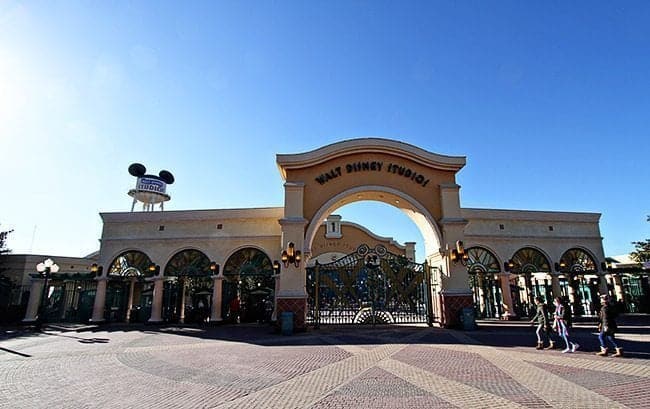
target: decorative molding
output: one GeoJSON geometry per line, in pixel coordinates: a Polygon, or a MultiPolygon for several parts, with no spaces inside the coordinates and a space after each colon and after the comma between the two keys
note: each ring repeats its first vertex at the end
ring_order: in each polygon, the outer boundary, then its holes
{"type": "Polygon", "coordinates": [[[283,226],[288,225],[300,225],[304,226],[308,224],[308,220],[302,217],[292,217],[286,218],[286,217],[278,220],[279,224],[283,226]]]}
{"type": "MultiPolygon", "coordinates": [[[[343,226],[353,227],[359,229],[370,237],[378,241],[388,242],[389,244],[394,246],[403,250],[406,249],[406,246],[399,243],[392,237],[388,237],[380,236],[374,233],[367,228],[363,226],[353,222],[346,221],[342,221],[341,224],[343,226]]],[[[328,223],[325,220],[324,224],[328,223]]]]}
{"type": "Polygon", "coordinates": [[[456,172],[466,165],[466,157],[441,155],[426,151],[413,145],[393,140],[381,138],[358,138],[335,143],[304,153],[294,154],[277,154],[276,159],[282,178],[286,181],[286,170],[301,169],[314,166],[338,158],[357,153],[382,153],[410,160],[430,168],[456,172]]]}
{"type": "Polygon", "coordinates": [[[529,210],[488,209],[467,208],[461,208],[461,212],[462,216],[471,220],[485,220],[522,221],[529,221],[552,222],[552,221],[563,222],[595,223],[600,221],[601,213],[576,212],[541,211],[529,210]]]}
{"type": "Polygon", "coordinates": [[[301,298],[306,300],[307,296],[306,292],[303,290],[280,290],[277,295],[278,300],[279,299],[288,298],[292,299],[295,298],[301,298]]]}
{"type": "Polygon", "coordinates": [[[166,209],[164,212],[121,212],[99,213],[104,223],[122,223],[145,222],[161,222],[184,221],[215,221],[233,219],[259,219],[270,218],[274,219],[281,218],[284,214],[284,207],[271,207],[267,208],[253,208],[194,210],[171,211],[166,209]]]}
{"type": "Polygon", "coordinates": [[[463,225],[468,224],[468,220],[463,218],[443,218],[439,220],[439,224],[444,225],[448,225],[461,224],[463,225]]]}
{"type": "Polygon", "coordinates": [[[274,239],[278,238],[282,235],[279,233],[276,235],[268,235],[258,236],[253,234],[242,236],[221,235],[201,236],[194,236],[190,237],[186,236],[157,238],[137,237],[114,237],[101,239],[102,242],[119,241],[135,241],[142,242],[144,239],[148,242],[182,240],[186,241],[193,240],[212,240],[217,238],[220,239],[237,240],[254,238],[257,239],[274,239]]]}
{"type": "Polygon", "coordinates": [[[516,235],[511,233],[498,234],[474,234],[465,232],[465,237],[467,241],[471,238],[487,238],[499,240],[520,239],[553,239],[564,240],[568,239],[581,240],[601,240],[604,238],[600,236],[581,236],[559,235],[516,235]]]}

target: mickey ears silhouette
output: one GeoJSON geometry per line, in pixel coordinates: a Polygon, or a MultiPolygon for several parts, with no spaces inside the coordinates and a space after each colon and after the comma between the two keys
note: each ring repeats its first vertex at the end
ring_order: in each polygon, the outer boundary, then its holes
{"type": "Polygon", "coordinates": [[[163,170],[159,172],[159,176],[149,175],[145,175],[146,170],[145,166],[139,163],[134,163],[129,166],[128,171],[132,176],[137,177],[147,176],[158,179],[168,184],[173,184],[175,179],[173,175],[169,171],[163,170]]]}
{"type": "Polygon", "coordinates": [[[129,166],[128,170],[131,175],[135,177],[139,177],[144,175],[146,171],[146,169],[144,165],[138,163],[134,163],[129,166]]]}

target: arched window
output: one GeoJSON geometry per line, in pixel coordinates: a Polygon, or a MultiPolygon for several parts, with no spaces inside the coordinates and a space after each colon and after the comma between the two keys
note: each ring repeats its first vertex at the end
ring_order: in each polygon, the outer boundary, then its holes
{"type": "Polygon", "coordinates": [[[513,265],[512,272],[517,273],[551,272],[550,263],[546,257],[538,249],[527,247],[519,250],[513,255],[512,259],[513,265]]]}
{"type": "Polygon", "coordinates": [[[585,251],[578,248],[572,248],[565,252],[560,259],[560,264],[565,266],[562,270],[573,272],[596,272],[597,270],[595,260],[585,251]]]}
{"type": "Polygon", "coordinates": [[[210,267],[210,260],[205,254],[198,250],[193,249],[189,249],[178,252],[174,255],[167,264],[164,271],[165,276],[207,276],[211,274],[210,267]]]}
{"type": "Polygon", "coordinates": [[[467,267],[469,273],[498,273],[501,271],[499,263],[495,255],[488,250],[482,247],[471,247],[466,250],[469,256],[467,267]]]}
{"type": "Polygon", "coordinates": [[[225,264],[223,271],[224,275],[228,276],[243,275],[273,275],[273,270],[272,263],[269,257],[263,252],[255,248],[244,248],[237,251],[229,257],[225,264]]]}
{"type": "Polygon", "coordinates": [[[148,270],[148,268],[152,263],[151,259],[143,252],[131,250],[133,251],[127,251],[121,254],[113,260],[109,267],[109,276],[120,276],[124,277],[129,276],[144,276],[146,277],[151,276],[155,273],[148,270]]]}

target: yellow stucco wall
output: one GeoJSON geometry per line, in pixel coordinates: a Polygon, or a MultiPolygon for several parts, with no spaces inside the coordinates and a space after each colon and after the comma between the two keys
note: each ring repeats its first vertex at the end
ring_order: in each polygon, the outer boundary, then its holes
{"type": "MultiPolygon", "coordinates": [[[[392,189],[406,194],[416,200],[429,211],[434,218],[439,219],[441,215],[440,194],[439,184],[455,183],[455,172],[432,169],[409,159],[383,153],[354,153],[326,161],[307,168],[297,169],[287,169],[287,182],[304,182],[304,193],[303,214],[306,219],[311,220],[317,212],[328,200],[345,191],[361,186],[380,186],[392,189]],[[404,168],[404,173],[410,170],[411,177],[407,177],[398,173],[399,167],[404,168]],[[355,165],[369,163],[368,170],[358,169],[355,165]]],[[[384,202],[394,206],[396,204],[388,200],[384,202]]]]}
{"type": "Polygon", "coordinates": [[[356,251],[359,245],[366,244],[372,248],[379,244],[383,245],[390,252],[396,254],[404,255],[405,251],[404,247],[397,246],[395,242],[388,238],[381,239],[354,225],[342,223],[341,228],[342,238],[325,238],[326,233],[324,224],[319,228],[316,234],[312,247],[312,257],[317,257],[322,254],[334,252],[346,254],[346,255],[356,251]]]}

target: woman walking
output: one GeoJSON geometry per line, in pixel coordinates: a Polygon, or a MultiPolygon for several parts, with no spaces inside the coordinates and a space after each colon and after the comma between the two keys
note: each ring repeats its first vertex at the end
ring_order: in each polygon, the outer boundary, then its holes
{"type": "Polygon", "coordinates": [[[565,341],[565,348],[561,353],[574,352],[579,348],[579,344],[569,341],[568,337],[567,314],[570,314],[565,307],[562,302],[560,297],[556,297],[554,300],[555,307],[553,328],[557,331],[558,335],[565,341]]]}
{"type": "Polygon", "coordinates": [[[536,334],[537,336],[537,344],[536,349],[540,350],[544,348],[544,342],[542,338],[542,334],[546,335],[546,329],[548,325],[548,321],[547,316],[546,307],[543,301],[542,297],[538,296],[535,298],[536,308],[536,314],[530,322],[533,324],[537,324],[536,334]]]}
{"type": "Polygon", "coordinates": [[[601,351],[595,354],[599,356],[607,356],[609,351],[606,342],[607,340],[613,346],[616,352],[612,357],[623,357],[623,349],[616,344],[615,338],[615,334],[617,327],[616,320],[615,322],[616,312],[614,307],[610,305],[608,295],[601,295],[601,308],[599,314],[598,335],[601,351]]]}

